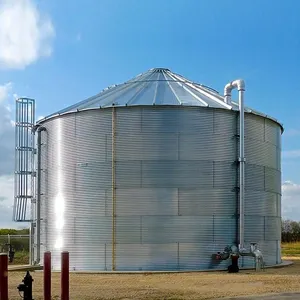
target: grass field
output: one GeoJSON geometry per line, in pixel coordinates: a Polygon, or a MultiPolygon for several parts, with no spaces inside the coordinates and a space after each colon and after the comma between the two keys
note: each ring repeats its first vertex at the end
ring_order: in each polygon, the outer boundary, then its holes
{"type": "Polygon", "coordinates": [[[29,252],[23,251],[18,251],[20,252],[16,252],[15,254],[13,263],[11,263],[9,264],[16,265],[25,265],[29,264],[29,252]]]}
{"type": "Polygon", "coordinates": [[[283,243],[282,246],[282,256],[285,257],[299,257],[300,259],[300,242],[295,242],[297,243],[283,243]]]}

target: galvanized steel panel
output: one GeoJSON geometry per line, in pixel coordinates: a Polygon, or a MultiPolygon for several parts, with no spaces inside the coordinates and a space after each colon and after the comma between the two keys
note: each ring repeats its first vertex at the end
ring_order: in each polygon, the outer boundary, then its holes
{"type": "Polygon", "coordinates": [[[225,243],[214,243],[210,242],[206,243],[194,243],[179,243],[179,270],[195,270],[218,269],[226,269],[232,263],[228,260],[224,261],[214,261],[212,258],[212,253],[215,253],[219,251],[219,249],[223,249],[228,245],[225,243]]]}
{"type": "Polygon", "coordinates": [[[269,216],[265,217],[265,241],[277,241],[281,239],[281,218],[277,217],[274,217],[269,216]]]}
{"type": "MultiPolygon", "coordinates": [[[[117,267],[116,270],[129,271],[143,271],[174,270],[178,269],[178,243],[151,244],[147,244],[116,244],[116,263],[117,267]]],[[[107,255],[111,255],[110,251],[107,255]]]]}
{"type": "MultiPolygon", "coordinates": [[[[124,135],[128,134],[132,134],[133,135],[141,132],[142,130],[142,109],[139,107],[131,107],[130,116],[129,118],[128,114],[128,110],[117,109],[116,112],[116,122],[117,134],[121,136],[124,135]]],[[[106,126],[101,125],[110,132],[107,133],[111,134],[111,111],[109,110],[102,110],[107,112],[109,121],[110,123],[106,126]]],[[[98,114],[99,115],[98,111],[96,111],[98,114]]]]}
{"type": "MultiPolygon", "coordinates": [[[[223,250],[225,246],[235,243],[238,227],[238,135],[238,114],[234,111],[216,109],[153,106],[145,107],[116,108],[115,164],[116,186],[116,270],[172,270],[219,269],[226,268],[229,262],[216,263],[211,260],[211,254],[223,250]]],[[[63,249],[70,251],[73,270],[112,270],[112,264],[112,135],[112,121],[111,108],[89,111],[84,111],[51,119],[43,124],[47,129],[47,135],[43,136],[42,159],[43,172],[42,183],[42,219],[42,240],[45,244],[42,251],[49,250],[54,252],[54,269],[60,269],[59,252],[54,246],[58,238],[63,239],[63,249]],[[61,203],[56,202],[59,191],[63,200],[63,211],[59,211],[61,203]],[[58,230],[57,225],[62,214],[64,221],[63,230],[58,230]]],[[[274,122],[247,114],[246,171],[245,235],[246,243],[255,242],[263,245],[263,254],[268,264],[278,263],[280,259],[280,216],[281,212],[280,161],[280,127],[274,122]]],[[[245,260],[244,264],[253,265],[253,259],[245,260]]],[[[167,92],[161,87],[157,90],[162,95],[167,92]]]]}
{"type": "Polygon", "coordinates": [[[213,218],[213,242],[220,243],[227,243],[227,245],[231,245],[235,243],[237,232],[236,224],[237,224],[236,216],[235,215],[227,216],[218,215],[214,215],[213,218]]]}
{"type": "Polygon", "coordinates": [[[281,195],[277,194],[277,216],[280,217],[281,217],[281,195]]]}
{"type": "Polygon", "coordinates": [[[223,161],[214,161],[213,164],[213,187],[217,189],[219,188],[224,189],[231,190],[232,192],[237,185],[237,165],[235,162],[223,161]]]}
{"type": "Polygon", "coordinates": [[[193,189],[185,188],[179,188],[179,215],[185,216],[202,215],[234,215],[236,212],[236,201],[233,200],[237,198],[236,192],[228,189],[205,189],[197,188],[193,189]]]}
{"type": "Polygon", "coordinates": [[[278,208],[278,195],[274,193],[253,190],[250,192],[245,193],[245,210],[249,215],[266,216],[270,216],[274,217],[278,216],[278,209],[280,210],[280,207],[278,208]]]}
{"type": "Polygon", "coordinates": [[[179,160],[175,161],[142,161],[142,187],[190,187],[209,186],[213,186],[213,161],[188,161],[179,160]]]}
{"type": "Polygon", "coordinates": [[[246,193],[251,193],[251,191],[264,191],[265,189],[265,168],[262,166],[258,165],[246,164],[245,173],[245,185],[246,193]]]}
{"type": "Polygon", "coordinates": [[[265,187],[266,191],[268,191],[276,193],[281,194],[281,172],[275,169],[267,168],[265,168],[265,187]]]}
{"type": "Polygon", "coordinates": [[[98,245],[106,243],[111,243],[112,217],[106,216],[99,218],[93,218],[88,222],[87,218],[83,215],[81,217],[76,217],[73,221],[75,225],[75,240],[72,241],[76,244],[88,245],[95,246],[95,250],[98,245]]]}
{"type": "Polygon", "coordinates": [[[236,158],[236,140],[232,135],[232,138],[228,137],[228,135],[214,134],[210,131],[205,132],[200,130],[194,133],[186,134],[179,134],[179,154],[180,160],[209,160],[234,161],[236,158]],[[222,147],[219,146],[221,143],[222,147]]]}
{"type": "Polygon", "coordinates": [[[247,157],[247,163],[250,164],[254,164],[262,166],[264,166],[272,168],[278,168],[278,166],[277,147],[272,144],[266,142],[258,141],[254,141],[250,139],[246,139],[245,142],[245,157],[247,157]]]}
{"type": "Polygon", "coordinates": [[[111,162],[93,162],[91,163],[80,163],[76,164],[76,173],[75,171],[76,179],[76,188],[90,190],[94,191],[100,188],[100,189],[107,188],[111,187],[111,162]]]}
{"type": "MultiPolygon", "coordinates": [[[[237,129],[239,128],[237,127],[238,121],[238,113],[221,109],[214,109],[213,112],[213,131],[215,134],[219,134],[223,136],[228,136],[234,137],[238,133],[237,129]]],[[[234,143],[236,144],[236,139],[234,143]]]]}
{"type": "Polygon", "coordinates": [[[119,244],[137,244],[142,243],[142,217],[140,216],[117,216],[116,219],[116,243],[119,244]]]}
{"type": "Polygon", "coordinates": [[[142,243],[164,244],[165,243],[187,243],[191,241],[201,242],[200,241],[206,242],[213,241],[213,216],[143,216],[142,219],[142,243]]]}
{"type": "Polygon", "coordinates": [[[245,231],[245,242],[249,244],[250,243],[263,241],[265,238],[265,234],[264,230],[265,226],[265,219],[263,216],[249,215],[245,215],[245,225],[244,223],[245,231]]]}
{"type": "Polygon", "coordinates": [[[277,124],[273,121],[266,119],[265,120],[265,141],[270,143],[280,148],[281,148],[281,131],[277,124]]]}
{"type": "Polygon", "coordinates": [[[143,186],[142,185],[142,180],[141,182],[142,174],[142,161],[116,161],[116,187],[119,188],[125,187],[130,188],[134,188],[143,186]]]}
{"type": "Polygon", "coordinates": [[[250,139],[258,141],[264,141],[264,118],[250,114],[245,114],[245,139],[250,139]]]}
{"type": "Polygon", "coordinates": [[[116,152],[116,161],[139,160],[163,160],[178,160],[179,152],[179,137],[177,134],[163,133],[159,134],[153,133],[134,133],[128,133],[123,135],[119,133],[117,137],[116,152]]]}
{"type": "MultiPolygon", "coordinates": [[[[116,212],[117,216],[136,216],[159,215],[178,215],[178,205],[179,207],[178,198],[178,188],[134,188],[136,189],[128,188],[118,188],[116,191],[116,196],[117,200],[116,207],[116,212]]],[[[111,214],[111,200],[108,204],[108,208],[111,214]]],[[[111,198],[111,191],[108,191],[109,194],[111,198]]]]}
{"type": "Polygon", "coordinates": [[[72,246],[72,255],[70,255],[70,270],[75,271],[80,271],[85,269],[88,264],[89,270],[92,271],[106,270],[106,245],[102,243],[98,243],[96,240],[94,245],[86,244],[82,243],[78,243],[72,246]]]}
{"type": "Polygon", "coordinates": [[[166,132],[173,132],[186,133],[191,132],[195,133],[199,130],[206,132],[208,131],[213,132],[213,110],[209,109],[205,110],[197,108],[188,108],[182,109],[177,107],[163,108],[159,109],[150,107],[148,108],[142,108],[142,132],[153,132],[157,133],[166,132]]]}

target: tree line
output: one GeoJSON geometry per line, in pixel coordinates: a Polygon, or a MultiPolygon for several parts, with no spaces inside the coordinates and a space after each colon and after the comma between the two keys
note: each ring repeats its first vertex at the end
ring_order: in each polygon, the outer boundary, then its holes
{"type": "Polygon", "coordinates": [[[0,236],[3,235],[29,235],[29,229],[25,228],[26,229],[0,229],[0,236]]]}
{"type": "Polygon", "coordinates": [[[300,222],[295,221],[291,220],[282,220],[281,229],[281,234],[282,242],[284,243],[299,242],[300,240],[300,222]]]}

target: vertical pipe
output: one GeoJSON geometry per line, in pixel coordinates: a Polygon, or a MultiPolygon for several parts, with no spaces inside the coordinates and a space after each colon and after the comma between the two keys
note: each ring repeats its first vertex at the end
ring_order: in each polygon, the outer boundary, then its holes
{"type": "Polygon", "coordinates": [[[51,300],[51,252],[45,252],[44,255],[44,268],[43,266],[44,272],[44,300],[51,300]]]}
{"type": "Polygon", "coordinates": [[[116,207],[116,195],[115,180],[116,182],[115,173],[115,146],[116,122],[116,114],[115,107],[112,107],[112,270],[115,271],[116,264],[115,260],[116,254],[116,207]]]}
{"type": "MultiPolygon", "coordinates": [[[[31,140],[30,144],[31,146],[31,170],[32,172],[31,177],[31,193],[32,197],[31,208],[31,245],[30,243],[31,248],[31,252],[34,252],[33,251],[34,240],[33,236],[34,230],[33,226],[36,201],[36,183],[35,154],[35,145],[36,147],[35,140],[35,110],[35,104],[34,99],[31,103],[31,117],[30,121],[32,125],[31,132],[31,136],[30,134],[31,140]]],[[[30,262],[32,265],[33,261],[33,257],[32,253],[30,253],[30,262]]]]}
{"type": "Polygon", "coordinates": [[[66,251],[61,253],[61,300],[69,300],[69,252],[66,251]]]}
{"type": "Polygon", "coordinates": [[[33,250],[32,252],[33,248],[32,250],[33,246],[32,248],[33,240],[33,222],[30,222],[29,235],[29,264],[32,265],[33,263],[33,250]]]}
{"type": "Polygon", "coordinates": [[[36,255],[37,259],[36,258],[36,263],[40,263],[40,254],[41,246],[40,248],[41,241],[40,243],[41,227],[41,172],[42,174],[41,165],[41,132],[46,130],[46,128],[44,127],[39,127],[37,130],[37,135],[38,133],[37,140],[37,145],[38,149],[37,154],[37,187],[36,208],[36,235],[37,251],[36,255]]]}
{"type": "Polygon", "coordinates": [[[240,249],[244,249],[244,206],[245,185],[245,165],[244,144],[244,91],[243,89],[239,89],[239,102],[240,124],[240,153],[239,157],[240,165],[240,214],[240,249]]]}
{"type": "Polygon", "coordinates": [[[8,258],[7,254],[0,254],[0,300],[8,300],[8,258]]]}
{"type": "Polygon", "coordinates": [[[241,79],[229,83],[225,86],[224,91],[224,99],[227,104],[231,104],[231,93],[233,89],[237,88],[239,93],[239,108],[240,118],[239,122],[240,126],[240,133],[239,131],[240,138],[239,142],[240,147],[239,158],[239,169],[240,173],[239,180],[240,180],[239,187],[240,219],[239,217],[240,224],[239,233],[239,246],[240,250],[244,251],[244,206],[245,184],[245,166],[244,143],[244,100],[245,82],[241,79]]]}

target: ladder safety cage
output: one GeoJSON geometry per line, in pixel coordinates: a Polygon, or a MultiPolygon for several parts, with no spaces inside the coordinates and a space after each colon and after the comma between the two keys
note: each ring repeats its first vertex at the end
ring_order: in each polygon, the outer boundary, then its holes
{"type": "Polygon", "coordinates": [[[14,199],[13,220],[17,222],[29,222],[33,220],[33,204],[35,200],[35,176],[36,178],[34,161],[35,149],[35,138],[33,130],[35,125],[35,100],[28,98],[20,98],[16,100],[15,138],[15,180],[14,199]]]}

